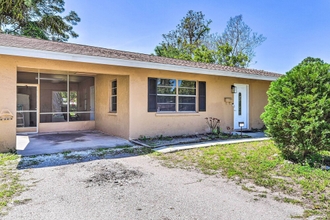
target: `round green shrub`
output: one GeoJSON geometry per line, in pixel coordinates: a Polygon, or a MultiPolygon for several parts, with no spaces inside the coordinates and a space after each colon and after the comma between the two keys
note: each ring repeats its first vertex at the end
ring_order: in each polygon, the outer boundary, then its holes
{"type": "Polygon", "coordinates": [[[270,88],[267,93],[268,95],[268,103],[261,117],[267,128],[267,132],[273,139],[278,148],[280,149],[284,157],[292,161],[302,163],[308,159],[313,157],[322,150],[330,150],[330,65],[317,58],[312,58],[308,57],[298,65],[274,82],[272,82],[270,88]]]}

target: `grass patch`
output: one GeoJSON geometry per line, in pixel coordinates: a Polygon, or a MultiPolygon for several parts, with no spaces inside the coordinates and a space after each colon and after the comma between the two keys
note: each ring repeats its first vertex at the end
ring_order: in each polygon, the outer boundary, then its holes
{"type": "Polygon", "coordinates": [[[117,146],[113,148],[115,149],[125,149],[132,148],[132,146],[130,145],[123,145],[121,146],[117,146]]]}
{"type": "MultiPolygon", "coordinates": [[[[246,180],[275,192],[280,192],[289,197],[277,198],[277,200],[294,204],[302,205],[306,209],[305,216],[308,216],[314,213],[322,213],[326,217],[330,216],[330,171],[326,171],[306,165],[294,164],[284,160],[279,151],[274,145],[273,141],[264,141],[262,142],[254,142],[226,145],[221,145],[212,147],[195,149],[167,154],[154,154],[155,157],[163,161],[164,164],[170,167],[180,167],[182,168],[193,167],[207,174],[221,173],[222,175],[235,181],[246,180]]],[[[248,187],[242,186],[244,190],[249,191],[248,187]]],[[[324,152],[324,155],[329,155],[329,152],[324,152]]]]}
{"type": "Polygon", "coordinates": [[[99,157],[104,157],[108,155],[116,156],[115,155],[126,153],[124,154],[143,155],[155,152],[151,148],[145,147],[143,147],[135,148],[129,145],[122,145],[124,146],[119,146],[112,148],[101,148],[94,150],[91,154],[91,155],[99,157]]]}
{"type": "Polygon", "coordinates": [[[19,177],[20,177],[18,173],[16,171],[16,167],[18,162],[19,156],[15,154],[9,153],[0,153],[0,214],[1,214],[4,208],[5,207],[6,207],[9,202],[11,202],[13,197],[23,190],[23,186],[20,182],[19,177]]]}

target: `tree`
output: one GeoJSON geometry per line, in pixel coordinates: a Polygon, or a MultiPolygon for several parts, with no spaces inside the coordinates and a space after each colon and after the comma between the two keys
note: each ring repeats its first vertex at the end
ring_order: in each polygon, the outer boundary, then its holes
{"type": "Polygon", "coordinates": [[[302,163],[323,150],[330,150],[330,65],[317,58],[308,57],[286,74],[271,84],[268,94],[268,104],[265,108],[265,112],[261,116],[267,128],[267,131],[272,137],[284,156],[293,161],[302,163]]]}
{"type": "Polygon", "coordinates": [[[183,45],[179,48],[169,45],[164,44],[164,45],[157,46],[155,49],[156,55],[159,56],[165,57],[179,59],[192,61],[192,53],[191,51],[193,50],[191,46],[187,45],[183,45]]]}
{"type": "Polygon", "coordinates": [[[218,45],[218,48],[215,54],[215,60],[217,64],[225,65],[226,66],[241,67],[245,67],[249,64],[248,63],[249,60],[247,55],[241,52],[236,55],[233,55],[232,50],[233,52],[233,48],[227,43],[223,45],[218,45]]]}
{"type": "Polygon", "coordinates": [[[240,54],[245,54],[248,58],[247,62],[247,66],[250,64],[255,55],[255,48],[267,39],[264,36],[255,32],[252,33],[252,29],[247,25],[243,21],[242,14],[229,19],[227,23],[226,29],[220,37],[215,36],[215,41],[217,41],[220,45],[224,45],[228,43],[232,47],[231,56],[240,56],[240,54]]]}
{"type": "Polygon", "coordinates": [[[255,55],[254,49],[263,42],[266,38],[256,33],[251,34],[252,30],[242,21],[242,16],[237,16],[234,18],[230,18],[225,31],[221,37],[217,34],[210,34],[209,24],[213,21],[205,19],[205,15],[201,12],[189,11],[176,28],[167,34],[163,34],[163,41],[155,49],[156,55],[166,57],[206,63],[214,63],[229,66],[241,67],[243,68],[248,66],[255,55]]]}
{"type": "Polygon", "coordinates": [[[201,47],[194,50],[193,53],[193,61],[199,62],[210,63],[215,63],[215,51],[209,49],[204,45],[201,46],[201,47]]]}
{"type": "MultiPolygon", "coordinates": [[[[165,56],[170,57],[173,55],[177,56],[177,53],[185,53],[191,56],[194,50],[202,45],[210,30],[209,26],[212,21],[205,19],[205,15],[201,12],[195,12],[190,10],[177,26],[176,29],[171,31],[167,34],[163,34],[163,40],[160,45],[156,47],[155,51],[157,56],[165,56]]],[[[176,57],[171,57],[174,58],[178,58],[176,57]]]]}
{"type": "Polygon", "coordinates": [[[76,24],[81,21],[76,12],[70,11],[68,15],[64,16],[59,15],[65,11],[64,7],[65,3],[64,0],[18,0],[14,1],[10,0],[2,0],[0,3],[0,32],[16,35],[30,36],[31,37],[56,41],[66,41],[71,37],[75,38],[79,35],[73,31],[73,25],[78,25],[76,24]]]}

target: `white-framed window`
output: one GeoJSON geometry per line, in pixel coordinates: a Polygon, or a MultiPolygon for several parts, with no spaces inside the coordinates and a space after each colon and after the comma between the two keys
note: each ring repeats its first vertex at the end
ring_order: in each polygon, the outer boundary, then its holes
{"type": "Polygon", "coordinates": [[[148,81],[148,111],[151,112],[197,112],[197,83],[196,81],[177,79],[150,78],[149,78],[148,81]]]}
{"type": "Polygon", "coordinates": [[[110,112],[117,112],[117,80],[113,80],[111,83],[110,98],[110,112]]]}

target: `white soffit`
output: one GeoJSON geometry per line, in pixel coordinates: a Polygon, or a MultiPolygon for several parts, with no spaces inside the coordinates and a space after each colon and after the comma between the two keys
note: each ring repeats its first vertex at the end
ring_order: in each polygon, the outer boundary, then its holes
{"type": "Polygon", "coordinates": [[[60,52],[55,52],[43,50],[38,50],[22,48],[0,46],[0,54],[7,55],[46,59],[68,61],[89,63],[96,64],[101,64],[118,66],[143,68],[173,71],[189,73],[222,76],[250,79],[271,81],[275,81],[278,77],[267,76],[250,74],[246,73],[233,72],[218,70],[213,70],[177,65],[156,63],[150,62],[131,60],[111,58],[96,56],[91,56],[76,54],[72,54],[60,52]]]}

